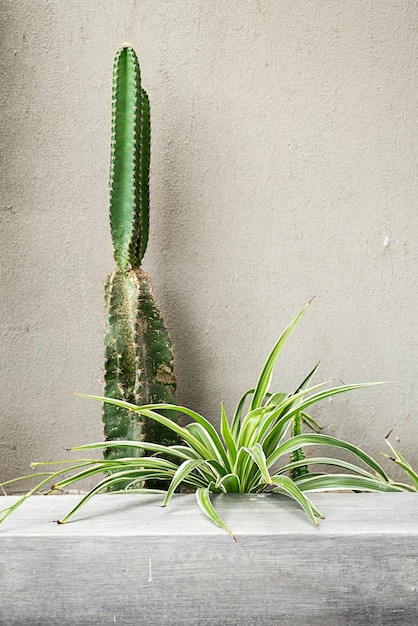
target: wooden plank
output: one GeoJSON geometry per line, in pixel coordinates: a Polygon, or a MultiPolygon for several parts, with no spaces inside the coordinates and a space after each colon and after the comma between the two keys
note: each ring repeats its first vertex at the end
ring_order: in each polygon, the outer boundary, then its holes
{"type": "MultiPolygon", "coordinates": [[[[77,501],[78,496],[34,497],[0,526],[0,624],[13,626],[59,624],[104,626],[108,624],[157,625],[281,626],[303,624],[310,626],[347,624],[418,625],[418,497],[414,494],[341,494],[315,494],[312,499],[328,518],[316,529],[291,500],[275,495],[242,495],[220,496],[214,499],[216,508],[237,535],[237,544],[202,515],[191,495],[177,495],[166,509],[160,507],[161,497],[153,495],[99,495],[80,510],[73,522],[59,527],[51,521],[64,515],[77,501]]],[[[1,509],[16,500],[11,497],[0,497],[1,509]]]]}

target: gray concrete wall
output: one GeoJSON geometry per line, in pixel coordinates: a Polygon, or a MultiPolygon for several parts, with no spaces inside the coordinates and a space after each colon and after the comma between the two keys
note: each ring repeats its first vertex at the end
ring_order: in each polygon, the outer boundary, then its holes
{"type": "Polygon", "coordinates": [[[283,328],[311,296],[317,296],[285,351],[276,378],[278,388],[291,390],[320,357],[323,378],[348,381],[393,380],[393,385],[353,393],[325,405],[314,414],[330,433],[353,440],[374,454],[384,448],[383,438],[392,427],[400,449],[418,465],[417,364],[417,121],[418,15],[415,2],[360,0],[89,0],[2,0],[0,17],[1,65],[1,144],[0,427],[1,481],[26,471],[31,460],[62,458],[65,447],[101,438],[100,405],[70,397],[68,391],[101,392],[103,282],[114,266],[108,225],[107,189],[111,72],[114,51],[126,40],[136,48],[152,106],[151,238],[144,265],[151,278],[175,344],[180,400],[218,421],[220,400],[231,410],[243,390],[253,385],[264,359],[283,328]]]}

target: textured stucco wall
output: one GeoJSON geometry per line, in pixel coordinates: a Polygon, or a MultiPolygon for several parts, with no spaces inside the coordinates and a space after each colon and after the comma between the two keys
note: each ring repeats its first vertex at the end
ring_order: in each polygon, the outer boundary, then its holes
{"type": "Polygon", "coordinates": [[[315,413],[328,432],[357,442],[374,454],[384,448],[383,438],[392,427],[403,452],[418,464],[417,313],[417,81],[418,51],[416,3],[403,0],[119,0],[2,0],[0,17],[1,111],[0,385],[0,481],[27,471],[30,460],[62,458],[65,447],[101,438],[100,406],[69,396],[68,391],[101,392],[103,283],[113,263],[107,213],[107,187],[111,73],[113,54],[127,40],[137,49],[152,107],[152,232],[145,263],[175,344],[180,399],[217,421],[221,399],[230,410],[244,390],[252,386],[267,354],[282,329],[312,295],[317,297],[285,350],[276,379],[285,391],[294,387],[320,357],[322,379],[393,380],[394,384],[341,397],[315,413]]]}

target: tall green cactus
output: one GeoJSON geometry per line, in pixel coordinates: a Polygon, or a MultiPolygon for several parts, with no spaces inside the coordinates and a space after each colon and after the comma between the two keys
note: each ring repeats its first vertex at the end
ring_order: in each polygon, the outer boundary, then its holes
{"type": "MultiPolygon", "coordinates": [[[[157,403],[173,403],[176,385],[173,369],[173,356],[170,340],[154,297],[149,279],[140,267],[147,246],[149,223],[150,108],[146,92],[142,89],[138,59],[132,47],[125,45],[115,55],[113,72],[112,131],[110,175],[110,225],[117,269],[108,277],[105,289],[105,353],[104,396],[140,404],[157,403]]],[[[167,445],[179,443],[172,431],[151,421],[138,420],[137,415],[126,410],[106,403],[103,408],[104,433],[106,440],[146,440],[167,445]]],[[[105,453],[107,457],[138,456],[138,449],[114,448],[105,453]]]]}

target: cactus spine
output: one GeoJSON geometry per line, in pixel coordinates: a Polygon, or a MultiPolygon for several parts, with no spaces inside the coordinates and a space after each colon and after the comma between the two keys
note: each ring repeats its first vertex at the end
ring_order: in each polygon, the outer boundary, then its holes
{"type": "MultiPolygon", "coordinates": [[[[108,277],[105,288],[105,354],[104,395],[138,404],[159,403],[173,403],[176,385],[173,369],[173,356],[170,340],[155,300],[149,279],[140,266],[147,246],[149,223],[150,114],[149,100],[141,85],[139,64],[134,50],[126,44],[117,53],[114,60],[112,98],[112,128],[110,178],[110,225],[117,269],[108,277]]],[[[104,404],[103,411],[104,432],[106,440],[146,440],[168,445],[178,442],[174,434],[163,426],[143,418],[140,422],[135,414],[110,404],[104,404]]],[[[116,448],[106,453],[106,457],[138,456],[136,447],[130,450],[116,448]]],[[[172,411],[168,416],[173,418],[172,411]]]]}

